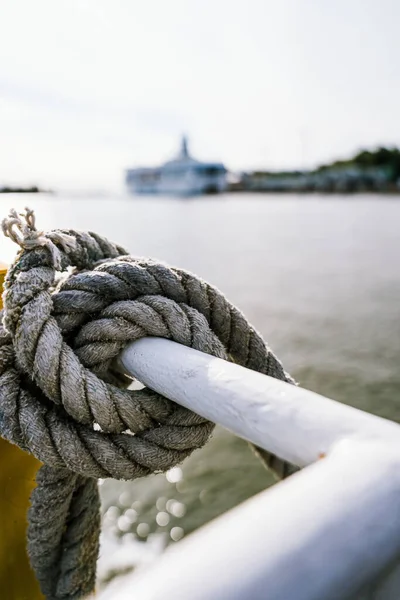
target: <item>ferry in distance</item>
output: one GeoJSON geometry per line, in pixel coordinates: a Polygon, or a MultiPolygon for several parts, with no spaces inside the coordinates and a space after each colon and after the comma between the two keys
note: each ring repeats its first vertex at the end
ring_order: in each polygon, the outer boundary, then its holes
{"type": "Polygon", "coordinates": [[[225,191],[227,187],[227,171],[223,163],[211,162],[202,162],[195,159],[189,154],[187,138],[183,137],[180,150],[178,156],[159,167],[151,168],[134,168],[126,170],[125,179],[129,190],[135,194],[159,194],[181,196],[187,196],[203,194],[220,193],[225,191]]]}

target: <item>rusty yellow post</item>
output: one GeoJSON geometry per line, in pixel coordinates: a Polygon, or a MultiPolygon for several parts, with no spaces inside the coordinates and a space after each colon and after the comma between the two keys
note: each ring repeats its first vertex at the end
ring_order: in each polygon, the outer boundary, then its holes
{"type": "MultiPolygon", "coordinates": [[[[28,510],[30,494],[34,486],[35,475],[40,463],[36,459],[0,438],[0,583],[1,597],[10,600],[37,600],[41,598],[40,590],[30,566],[26,552],[26,515],[28,510]]],[[[6,265],[0,263],[0,292],[1,294],[7,268],[6,265]]],[[[0,295],[0,310],[2,307],[2,300],[0,295]]]]}

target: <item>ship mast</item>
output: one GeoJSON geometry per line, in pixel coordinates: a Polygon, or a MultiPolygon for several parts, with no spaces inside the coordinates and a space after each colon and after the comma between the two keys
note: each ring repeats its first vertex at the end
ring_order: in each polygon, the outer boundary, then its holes
{"type": "Polygon", "coordinates": [[[189,158],[188,145],[188,140],[186,135],[183,135],[182,137],[181,146],[180,157],[178,158],[185,159],[189,158]]]}

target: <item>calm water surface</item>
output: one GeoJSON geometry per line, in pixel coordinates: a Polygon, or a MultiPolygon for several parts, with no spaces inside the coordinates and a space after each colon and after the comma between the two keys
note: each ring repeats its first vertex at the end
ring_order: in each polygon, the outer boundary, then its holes
{"type": "MultiPolygon", "coordinates": [[[[11,205],[21,209],[28,201],[37,213],[39,228],[75,228],[99,232],[123,245],[134,255],[154,257],[194,272],[218,287],[242,310],[282,360],[286,369],[305,387],[388,418],[400,421],[400,268],[400,199],[377,196],[268,196],[243,194],[187,200],[119,197],[95,198],[52,196],[2,196],[3,216],[11,205]]],[[[271,480],[245,443],[220,429],[206,448],[195,453],[180,470],[131,483],[105,481],[102,487],[106,531],[128,539],[148,539],[148,534],[160,533],[164,543],[181,536],[270,484],[271,480]]],[[[13,244],[0,240],[0,261],[11,261],[15,250],[13,244]]]]}

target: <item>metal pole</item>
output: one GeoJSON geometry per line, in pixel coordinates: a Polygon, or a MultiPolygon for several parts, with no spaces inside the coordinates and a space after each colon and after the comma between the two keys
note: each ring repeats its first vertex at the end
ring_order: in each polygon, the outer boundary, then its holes
{"type": "Polygon", "coordinates": [[[238,435],[298,466],[306,466],[328,453],[334,444],[342,439],[356,438],[390,440],[400,446],[400,426],[392,422],[363,412],[303,389],[255,372],[164,339],[154,338],[145,338],[129,345],[121,354],[120,363],[123,370],[158,392],[232,431],[238,435]]]}

